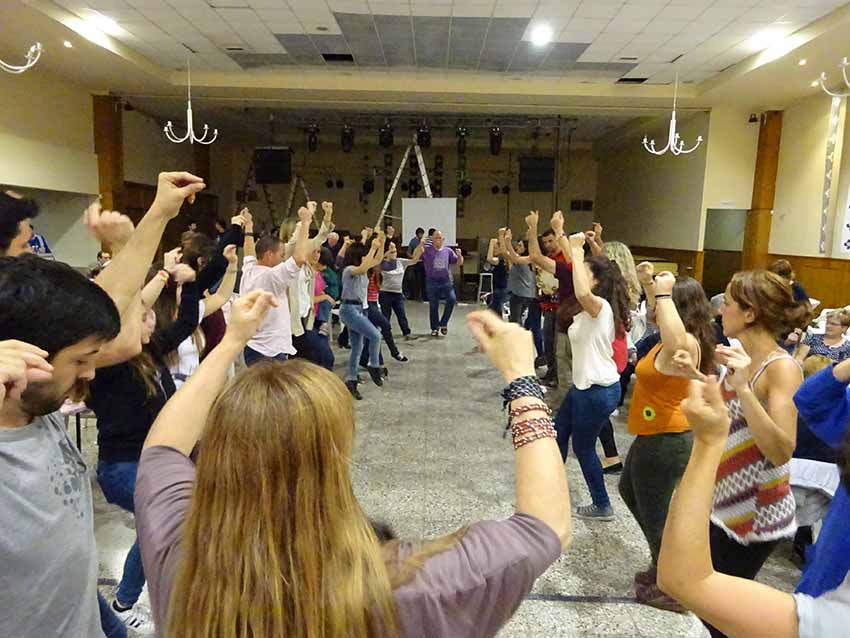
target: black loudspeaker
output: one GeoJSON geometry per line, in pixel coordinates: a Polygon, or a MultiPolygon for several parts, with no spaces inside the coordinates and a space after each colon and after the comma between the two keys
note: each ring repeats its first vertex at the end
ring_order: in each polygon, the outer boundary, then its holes
{"type": "Polygon", "coordinates": [[[520,192],[552,192],[554,189],[554,157],[548,157],[536,156],[534,157],[523,157],[519,158],[519,188],[520,192]]]}
{"type": "Polygon", "coordinates": [[[292,150],[288,147],[264,147],[254,149],[255,180],[259,184],[287,184],[291,182],[292,158],[292,150]]]}

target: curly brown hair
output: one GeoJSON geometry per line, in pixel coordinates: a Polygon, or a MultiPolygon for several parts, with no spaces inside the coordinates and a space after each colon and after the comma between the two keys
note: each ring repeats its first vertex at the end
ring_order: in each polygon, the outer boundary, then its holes
{"type": "Polygon", "coordinates": [[[630,301],[627,283],[619,267],[616,262],[604,256],[593,256],[585,259],[597,283],[593,288],[593,293],[609,302],[613,312],[616,334],[618,338],[624,336],[631,328],[630,301]]]}

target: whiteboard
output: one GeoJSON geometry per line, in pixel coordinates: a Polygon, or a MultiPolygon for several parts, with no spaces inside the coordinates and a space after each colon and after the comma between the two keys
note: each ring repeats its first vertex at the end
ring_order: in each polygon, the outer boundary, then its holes
{"type": "Polygon", "coordinates": [[[406,246],[414,236],[417,227],[421,227],[427,232],[431,227],[441,231],[444,236],[444,244],[448,246],[456,246],[456,198],[402,198],[402,240],[406,246]]]}

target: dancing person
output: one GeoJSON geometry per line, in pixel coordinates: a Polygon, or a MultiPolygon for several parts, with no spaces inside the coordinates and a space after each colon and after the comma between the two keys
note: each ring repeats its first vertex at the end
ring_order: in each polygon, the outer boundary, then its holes
{"type": "MultiPolygon", "coordinates": [[[[723,464],[717,474],[710,532],[713,565],[718,572],[753,580],[782,538],[793,538],[796,529],[794,500],[789,485],[789,463],[795,447],[797,411],[792,398],[803,380],[799,364],[776,344],[781,333],[806,325],[810,316],[809,304],[795,302],[788,281],[769,271],[746,271],[737,273],[727,287],[721,311],[725,336],[739,340],[741,345],[716,347],[717,360],[726,367],[727,373],[721,380],[724,398],[733,420],[723,464]]],[[[683,350],[675,354],[676,365],[696,379],[706,378],[695,367],[689,354],[683,350]]],[[[713,637],[723,634],[703,619],[713,637]]]]}
{"type": "Polygon", "coordinates": [[[838,458],[843,479],[837,488],[815,544],[807,553],[807,560],[795,592],[816,597],[841,586],[850,571],[850,537],[847,533],[847,522],[850,517],[850,422],[850,359],[837,364],[831,365],[806,379],[795,394],[794,401],[808,430],[838,458]]]}
{"type": "MultiPolygon", "coordinates": [[[[850,619],[850,576],[824,594],[785,593],[749,579],[727,575],[717,569],[711,546],[709,527],[712,516],[712,485],[728,454],[732,419],[717,382],[711,377],[706,383],[691,381],[688,398],[682,403],[682,410],[694,433],[693,449],[686,470],[671,502],[660,553],[658,577],[661,588],[717,628],[717,633],[733,638],[749,638],[753,636],[769,636],[773,638],[816,638],[845,635],[850,619]]],[[[845,368],[839,373],[839,367],[816,374],[817,385],[834,387],[828,398],[829,408],[843,413],[846,425],[846,386],[850,376],[850,369],[845,368]]],[[[850,458],[845,451],[842,463],[844,486],[850,485],[850,458]]],[[[837,532],[846,538],[846,518],[837,532]]],[[[816,401],[823,406],[825,397],[818,395],[816,401]]]]}
{"type": "Polygon", "coordinates": [[[813,355],[821,355],[829,358],[836,362],[842,361],[850,356],[850,342],[845,335],[850,327],[850,311],[843,309],[827,313],[825,334],[806,334],[798,345],[794,353],[795,359],[802,364],[806,357],[813,355]]]}
{"type": "Polygon", "coordinates": [[[245,363],[249,366],[268,358],[282,360],[296,353],[292,343],[292,326],[288,290],[296,281],[302,266],[306,263],[310,253],[309,229],[316,207],[315,202],[308,202],[308,207],[301,207],[298,212],[300,223],[291,257],[284,260],[285,246],[282,240],[274,236],[263,237],[255,245],[252,233],[246,233],[242,277],[240,285],[240,295],[259,289],[274,292],[277,302],[263,324],[247,345],[244,354],[245,363]]]}
{"type": "Polygon", "coordinates": [[[498,232],[498,239],[502,253],[506,255],[509,271],[508,281],[509,303],[509,317],[511,322],[522,324],[522,316],[526,315],[524,326],[531,331],[534,341],[536,352],[539,358],[543,353],[542,336],[540,322],[540,305],[536,295],[536,286],[534,272],[525,242],[518,240],[515,248],[512,243],[512,234],[509,228],[500,228],[498,232]]]}
{"type": "Polygon", "coordinates": [[[444,246],[444,236],[440,230],[435,230],[431,237],[431,245],[426,240],[426,246],[422,257],[426,274],[426,287],[429,304],[429,318],[432,337],[446,336],[448,332],[448,326],[454,307],[457,302],[452,275],[451,266],[455,264],[462,267],[464,260],[460,248],[454,250],[444,246]],[[445,303],[442,317],[438,315],[439,307],[441,301],[445,303]]]}
{"type": "MultiPolygon", "coordinates": [[[[411,275],[409,278],[409,291],[408,298],[414,300],[425,300],[425,275],[424,264],[420,261],[409,271],[411,275]]],[[[420,245],[424,248],[424,240],[425,230],[419,226],[407,246],[407,257],[412,259],[416,250],[420,245]]]]}
{"type": "Polygon", "coordinates": [[[536,238],[538,215],[533,211],[527,218],[532,259],[541,267],[555,273],[561,285],[562,294],[573,290],[581,310],[572,320],[568,333],[573,355],[573,384],[564,398],[555,420],[559,448],[565,462],[571,440],[593,503],[576,508],[576,516],[590,520],[613,520],[614,514],[604,482],[601,464],[595,450],[595,442],[605,422],[616,407],[619,396],[619,376],[612,346],[615,337],[623,335],[630,328],[629,303],[626,285],[615,263],[604,257],[584,257],[585,235],[579,232],[567,238],[563,233],[563,217],[559,210],[553,215],[551,224],[561,250],[570,254],[571,266],[540,256],[536,238]]]}
{"type": "MultiPolygon", "coordinates": [[[[569,303],[574,300],[574,296],[561,298],[559,291],[561,283],[554,275],[554,270],[544,268],[535,262],[537,268],[536,275],[540,309],[543,352],[543,358],[535,363],[540,367],[546,365],[547,371],[541,378],[541,383],[547,387],[558,388],[562,383],[566,383],[567,373],[565,369],[563,378],[559,377],[558,346],[558,336],[559,330],[557,314],[562,302],[569,303]]],[[[565,264],[569,263],[570,256],[561,251],[555,232],[551,229],[547,229],[538,241],[535,235],[535,244],[540,254],[539,246],[542,241],[543,255],[551,260],[565,264]]],[[[530,257],[535,257],[531,252],[532,238],[527,236],[530,257]]]]}
{"type": "Polygon", "coordinates": [[[502,317],[503,311],[503,307],[508,295],[508,267],[506,261],[505,255],[500,247],[498,238],[490,238],[486,259],[487,263],[491,265],[492,283],[492,289],[488,305],[488,307],[498,315],[502,317]]]}
{"type": "MultiPolygon", "coordinates": [[[[375,266],[368,272],[367,303],[366,311],[368,319],[380,332],[390,351],[391,356],[396,360],[403,363],[410,360],[399,351],[392,333],[390,321],[384,315],[379,305],[381,278],[380,266],[375,266]]],[[[368,368],[368,361],[370,344],[367,336],[360,358],[360,367],[368,368]]],[[[383,376],[388,378],[388,370],[384,365],[383,353],[378,355],[383,376]]],[[[385,241],[386,246],[395,247],[393,243],[385,241]]]]}
{"type": "MultiPolygon", "coordinates": [[[[129,239],[95,283],[65,264],[27,255],[0,258],[0,332],[5,340],[30,344],[38,350],[11,355],[27,365],[24,375],[0,380],[0,439],[3,451],[0,457],[0,509],[3,513],[3,532],[0,539],[3,568],[0,572],[0,607],[11,612],[0,614],[0,636],[81,636],[102,638],[106,626],[113,637],[123,636],[126,630],[97,591],[98,559],[95,545],[92,489],[84,460],[68,435],[59,408],[80,382],[93,380],[103,350],[140,346],[126,341],[111,345],[125,327],[139,322],[133,306],[166,226],[177,215],[183,203],[205,187],[203,180],[187,173],[163,173],[159,177],[154,202],[134,232],[130,218],[92,206],[83,218],[100,243],[107,245],[129,228],[129,239]],[[50,316],[50,327],[32,317],[50,316]]],[[[11,366],[15,375],[21,372],[21,364],[11,366]]]]}
{"type": "Polygon", "coordinates": [[[395,243],[388,243],[380,267],[380,281],[379,302],[381,311],[388,322],[394,312],[404,339],[408,341],[412,339],[411,331],[406,314],[405,301],[402,289],[404,276],[407,268],[418,265],[426,247],[420,242],[413,251],[410,259],[399,258],[395,243]]]}
{"type": "Polygon", "coordinates": [[[355,429],[353,403],[336,375],[302,361],[274,362],[248,369],[226,386],[226,371],[259,323],[271,297],[257,291],[234,303],[226,338],[164,409],[146,441],[137,488],[140,534],[155,618],[167,637],[219,638],[282,636],[297,634],[375,638],[382,636],[445,638],[492,638],[514,613],[535,582],[570,542],[569,491],[554,439],[555,434],[534,375],[532,342],[526,332],[487,313],[472,313],[468,320],[474,336],[507,382],[516,455],[516,513],[508,520],[475,523],[443,538],[426,542],[381,544],[351,489],[350,471],[355,429]],[[194,462],[190,455],[200,439],[203,451],[194,462]]]}
{"type": "Polygon", "coordinates": [[[673,611],[685,611],[680,605],[661,591],[656,582],[658,561],[663,530],[672,493],[685,470],[694,438],[679,404],[688,396],[688,379],[681,376],[673,361],[674,355],[681,350],[687,351],[702,373],[707,375],[713,373],[715,344],[709,304],[701,285],[690,277],[677,277],[668,272],[659,273],[653,280],[651,263],[643,262],[639,267],[648,305],[652,308],[660,333],[660,341],[640,360],[635,368],[637,379],[628,417],[628,430],[636,437],[629,450],[619,484],[619,492],[641,529],[650,549],[651,561],[649,569],[635,574],[636,599],[643,604],[673,611]]]}
{"type": "Polygon", "coordinates": [[[342,249],[340,253],[344,258],[345,267],[342,273],[342,305],[340,309],[340,319],[348,329],[351,348],[345,385],[356,400],[363,400],[359,391],[357,371],[364,345],[364,339],[369,339],[369,350],[367,370],[373,382],[379,386],[383,385],[380,355],[381,335],[378,329],[370,322],[367,312],[368,274],[369,270],[380,263],[383,255],[384,237],[380,230],[372,241],[370,250],[362,243],[355,243],[342,249]]]}
{"type": "Polygon", "coordinates": [[[33,234],[31,221],[39,214],[39,208],[35,200],[24,198],[12,191],[0,191],[0,256],[8,256],[13,257],[25,253],[31,253],[32,249],[29,242],[33,234]]]}

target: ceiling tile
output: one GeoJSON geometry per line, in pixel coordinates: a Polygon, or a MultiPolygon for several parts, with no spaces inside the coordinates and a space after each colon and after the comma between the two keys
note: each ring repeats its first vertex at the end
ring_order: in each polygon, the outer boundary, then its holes
{"type": "Polygon", "coordinates": [[[372,14],[391,15],[410,15],[410,9],[409,4],[405,3],[384,1],[370,0],[369,4],[372,14]]]}
{"type": "Polygon", "coordinates": [[[521,41],[518,46],[512,59],[509,65],[508,70],[512,72],[529,71],[533,71],[537,69],[547,56],[553,45],[537,46],[529,42],[521,41]]]}
{"type": "Polygon", "coordinates": [[[242,68],[246,70],[258,68],[280,66],[290,66],[296,63],[291,57],[286,54],[261,54],[232,52],[227,55],[242,68]]]}
{"type": "Polygon", "coordinates": [[[284,34],[286,35],[278,35],[277,38],[288,53],[293,61],[299,64],[310,65],[323,65],[324,61],[319,54],[309,35],[284,34]]]}
{"type": "Polygon", "coordinates": [[[568,2],[540,2],[534,14],[534,18],[569,18],[573,17],[580,4],[578,1],[568,2]]]}
{"type": "MultiPolygon", "coordinates": [[[[449,7],[452,16],[464,18],[466,17],[475,18],[488,18],[492,15],[493,7],[489,5],[473,5],[469,4],[465,5],[456,5],[453,7],[449,7]]],[[[438,12],[434,12],[433,15],[445,15],[438,12]]]]}
{"type": "Polygon", "coordinates": [[[365,14],[370,13],[368,3],[364,0],[328,0],[327,4],[330,10],[334,12],[353,13],[365,14]]]}
{"type": "Polygon", "coordinates": [[[422,67],[446,67],[450,30],[450,17],[426,17],[416,16],[412,18],[413,24],[416,59],[416,65],[422,67]]]}
{"type": "Polygon", "coordinates": [[[574,31],[583,31],[594,34],[599,33],[609,24],[610,20],[605,19],[573,18],[568,25],[569,30],[574,31]]]}
{"type": "Polygon", "coordinates": [[[489,25],[489,18],[464,17],[454,17],[451,23],[450,42],[448,66],[452,68],[477,68],[489,25]]]}
{"type": "Polygon", "coordinates": [[[630,34],[634,35],[640,33],[650,21],[651,19],[647,17],[641,18],[623,18],[618,16],[611,20],[605,30],[611,32],[630,34]]]}
{"type": "Polygon", "coordinates": [[[657,18],[666,21],[688,21],[696,19],[707,8],[702,5],[669,5],[660,11],[657,18]]]}
{"type": "Polygon", "coordinates": [[[413,45],[413,37],[412,18],[408,16],[375,15],[374,19],[383,48],[385,60],[388,66],[415,66],[416,60],[413,45]]]}
{"type": "Polygon", "coordinates": [[[386,66],[386,62],[376,29],[373,17],[369,15],[337,13],[335,17],[348,43],[357,65],[368,67],[386,66]]]}
{"type": "Polygon", "coordinates": [[[574,17],[579,18],[599,18],[612,19],[619,11],[622,6],[621,2],[608,3],[604,2],[598,2],[590,0],[585,0],[580,4],[575,12],[574,17]]]}
{"type": "Polygon", "coordinates": [[[537,1],[529,2],[525,0],[511,0],[508,2],[499,2],[495,7],[493,14],[494,17],[507,18],[514,18],[531,17],[537,8],[537,1]]]}
{"type": "Polygon", "coordinates": [[[482,52],[479,68],[483,70],[496,71],[505,71],[509,64],[528,24],[529,18],[492,18],[482,52]]]}
{"type": "Polygon", "coordinates": [[[685,21],[671,21],[656,19],[647,24],[641,33],[648,33],[662,35],[674,35],[680,32],[689,22],[685,21]]]}
{"type": "Polygon", "coordinates": [[[547,57],[544,61],[540,68],[543,70],[554,71],[566,70],[570,69],[588,47],[588,44],[582,43],[563,43],[559,42],[553,44],[547,57]]]}
{"type": "Polygon", "coordinates": [[[573,31],[569,29],[565,29],[556,37],[556,42],[563,43],[591,43],[595,39],[595,35],[584,32],[573,31]]]}
{"type": "Polygon", "coordinates": [[[218,8],[216,11],[220,17],[230,24],[259,22],[260,20],[258,16],[253,9],[247,8],[218,8]]]}

